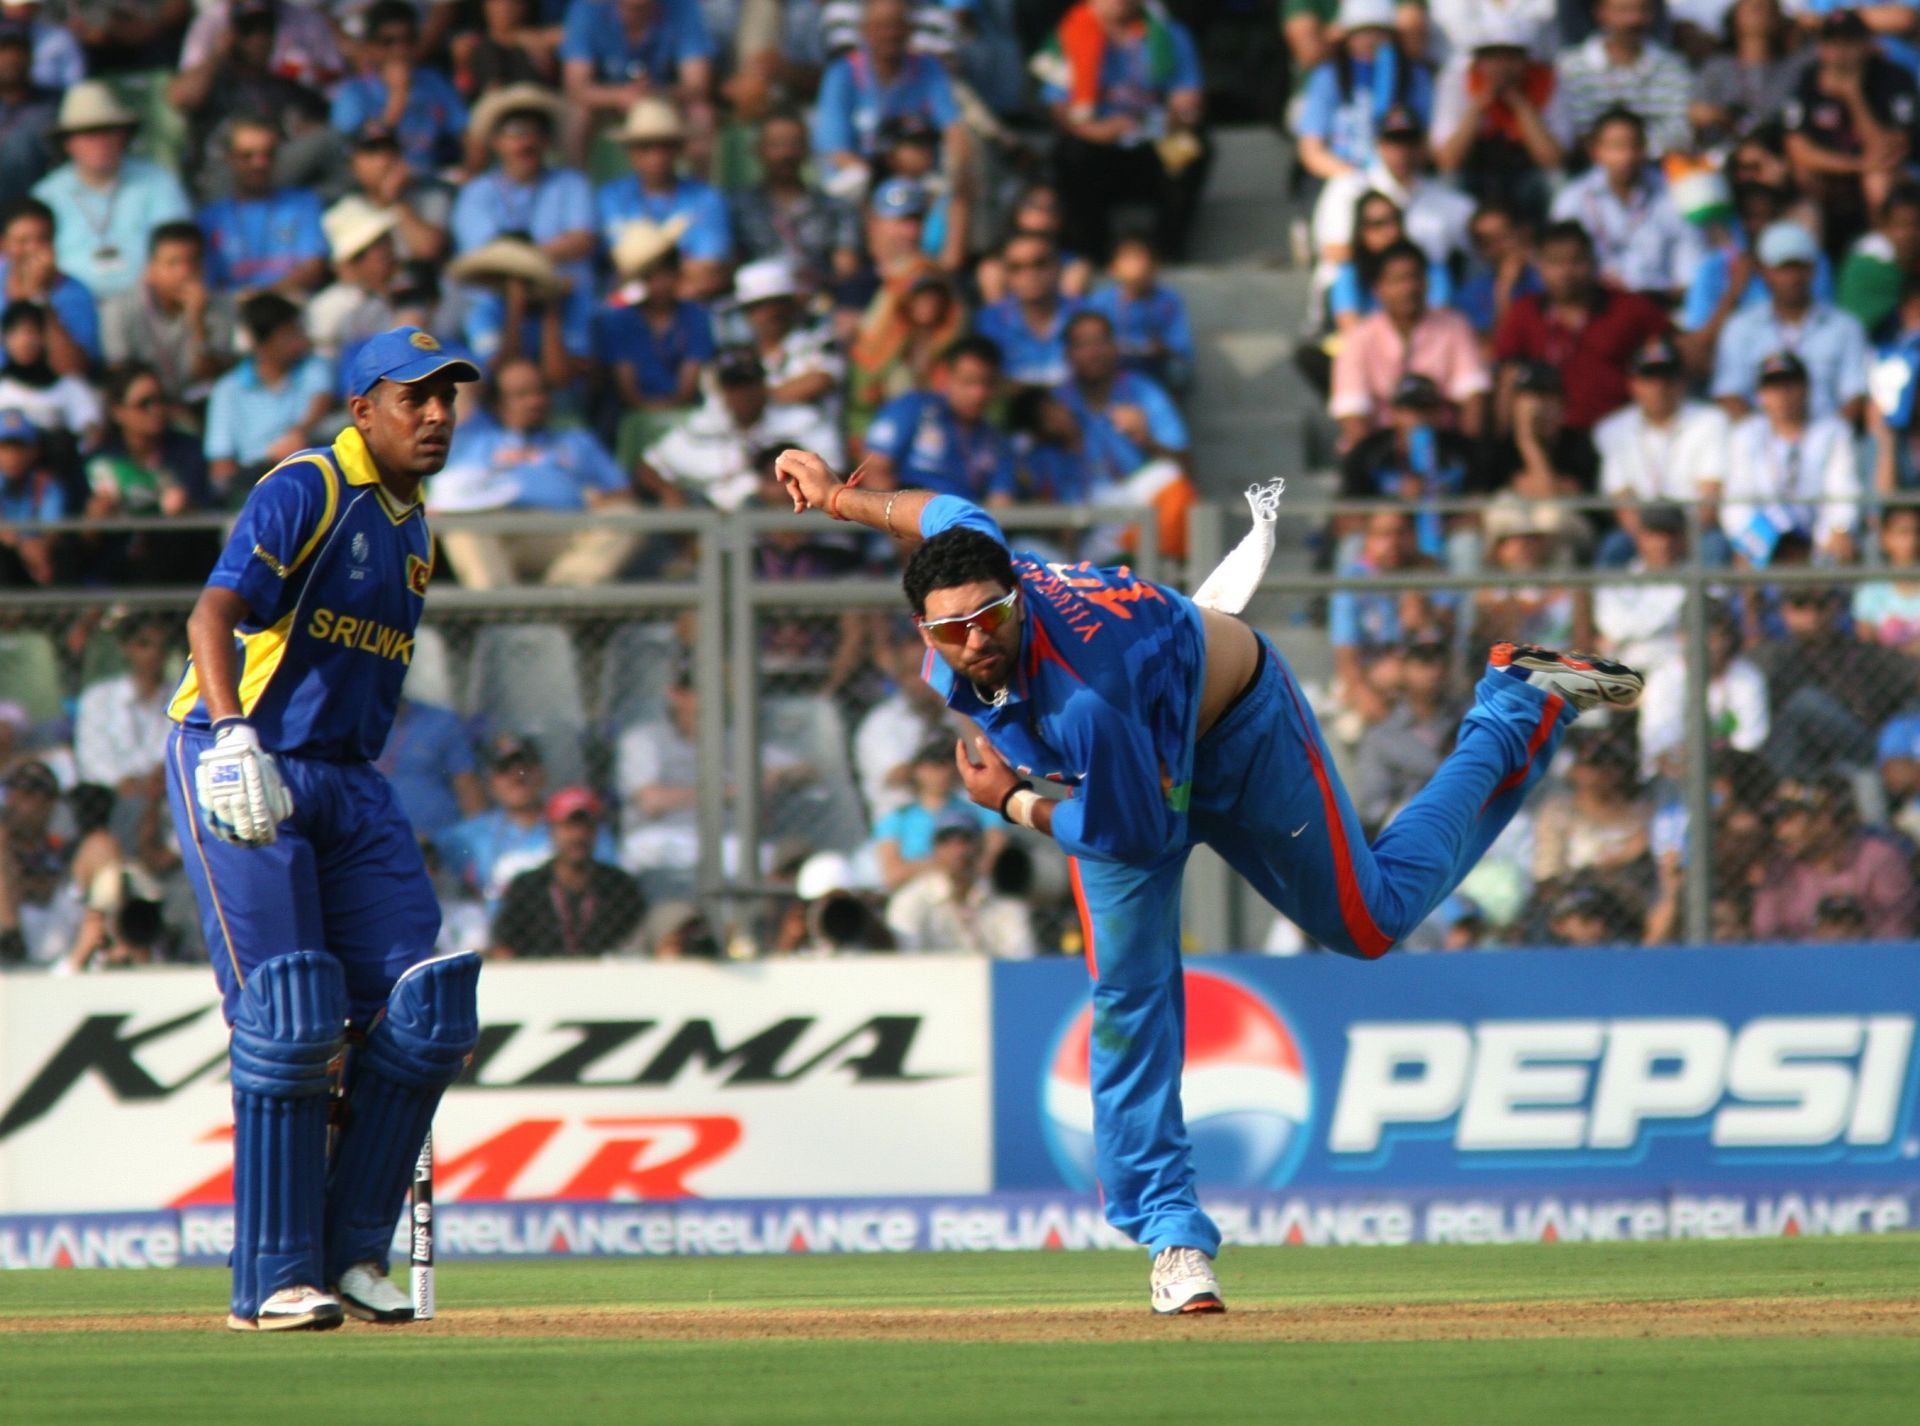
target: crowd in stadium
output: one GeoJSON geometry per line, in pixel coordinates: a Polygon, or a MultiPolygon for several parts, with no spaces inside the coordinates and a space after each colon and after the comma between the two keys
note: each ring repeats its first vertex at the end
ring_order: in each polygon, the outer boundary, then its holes
{"type": "MultiPolygon", "coordinates": [[[[1196,479],[1229,490],[1247,474],[1191,468],[1196,338],[1163,266],[1184,259],[1212,160],[1205,38],[1231,26],[1283,37],[1257,90],[1296,150],[1272,191],[1293,204],[1314,299],[1292,377],[1324,393],[1343,497],[1395,507],[1334,519],[1319,542],[1324,568],[1345,576],[1493,570],[1537,580],[1462,594],[1344,589],[1325,604],[1333,671],[1320,706],[1370,828],[1384,823],[1448,751],[1471,668],[1495,640],[1593,649],[1651,671],[1641,714],[1579,733],[1570,767],[1411,946],[1676,941],[1686,872],[1684,588],[1656,578],[1672,565],[1872,567],[1871,580],[1729,587],[1710,628],[1716,938],[1889,938],[1920,925],[1909,837],[1920,828],[1920,511],[1899,501],[1919,480],[1920,8],[1897,0],[1852,11],[1817,0],[1191,0],[51,0],[0,4],[0,590],[194,585],[218,552],[217,523],[279,459],[343,427],[342,373],[374,332],[415,323],[483,365],[429,513],[781,509],[771,455],[804,446],[877,486],[931,487],[994,505],[1075,504],[1158,511],[1162,547],[1179,551],[1196,479]],[[180,529],[39,529],[29,522],[184,516],[180,529]],[[1556,587],[1554,570],[1621,570],[1621,585],[1556,587]]],[[[1011,957],[1074,948],[1057,860],[960,796],[944,712],[915,675],[923,649],[904,621],[770,620],[764,668],[804,691],[771,712],[762,769],[766,879],[792,889],[746,929],[716,925],[694,896],[696,693],[680,636],[606,639],[605,663],[666,647],[656,690],[593,758],[413,688],[385,758],[444,885],[447,943],[514,955],[958,948],[1011,957]],[[823,825],[852,819],[845,852],[820,852],[823,825]]],[[[0,617],[0,961],[72,968],[197,955],[158,769],[181,643],[178,614],[131,610],[62,625],[0,617]],[[51,711],[22,693],[30,675],[61,683],[51,711]]],[[[441,587],[590,586],[684,570],[687,542],[589,518],[565,535],[442,528],[441,587]]],[[[760,542],[755,573],[779,580],[889,571],[895,552],[824,526],[760,542]]],[[[1072,545],[1093,558],[1120,555],[1135,532],[1115,524],[1072,545]]]]}

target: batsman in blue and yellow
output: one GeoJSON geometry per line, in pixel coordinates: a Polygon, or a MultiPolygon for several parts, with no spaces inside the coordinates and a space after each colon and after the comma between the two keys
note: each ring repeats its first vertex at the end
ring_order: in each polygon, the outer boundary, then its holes
{"type": "Polygon", "coordinates": [[[915,545],[902,582],[928,650],[923,674],[949,705],[984,734],[955,754],[969,797],[1015,824],[1054,838],[1070,856],[1094,990],[1090,1061],[1097,1170],[1108,1221],[1153,1252],[1149,1302],[1159,1314],[1218,1313],[1225,1305],[1212,1264],[1221,1233],[1200,1205],[1179,1095],[1186,1025],[1179,936],[1182,874],[1193,845],[1209,844],[1277,909],[1331,951],[1373,960],[1421,923],[1475,865],[1541,777],[1577,711],[1636,701],[1642,680],[1634,670],[1603,660],[1508,644],[1495,646],[1450,756],[1386,829],[1369,845],[1304,695],[1277,649],[1232,614],[1119,568],[1060,563],[1011,549],[988,513],[954,496],[853,488],[810,452],[785,451],[775,465],[798,510],[817,508],[915,545]],[[1067,790],[1065,799],[1042,798],[1034,778],[1067,790]]]}
{"type": "Polygon", "coordinates": [[[348,1314],[379,1323],[412,1320],[411,1302],[387,1277],[387,1256],[412,1169],[443,1091],[459,1074],[477,1039],[477,956],[434,956],[439,906],[411,827],[389,783],[374,767],[393,723],[432,572],[432,546],[420,499],[422,481],[443,467],[454,427],[457,383],[479,380],[477,368],[416,328],[396,328],[369,341],[348,374],[352,425],[331,446],[304,450],[277,464],[252,490],[188,623],[191,658],[172,704],[167,773],[171,806],[230,1028],[235,1220],[229,1326],[237,1330],[327,1329],[348,1314]],[[347,1040],[339,1120],[329,1155],[330,1102],[347,1040]]]}

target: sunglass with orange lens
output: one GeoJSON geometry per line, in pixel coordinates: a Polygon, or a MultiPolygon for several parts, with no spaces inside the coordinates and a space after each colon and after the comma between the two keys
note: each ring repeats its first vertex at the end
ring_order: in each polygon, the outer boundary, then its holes
{"type": "Polygon", "coordinates": [[[1013,617],[1017,604],[1018,593],[1017,589],[971,613],[932,620],[919,619],[919,626],[935,642],[957,646],[965,644],[972,629],[977,628],[990,635],[1001,628],[1013,617]]]}

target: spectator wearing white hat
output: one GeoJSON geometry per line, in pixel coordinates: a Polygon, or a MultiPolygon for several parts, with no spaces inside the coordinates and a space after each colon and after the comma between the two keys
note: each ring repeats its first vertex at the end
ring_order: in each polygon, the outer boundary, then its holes
{"type": "Polygon", "coordinates": [[[65,92],[53,136],[64,146],[68,161],[35,185],[33,194],[53,209],[56,219],[56,252],[61,270],[85,283],[98,301],[136,285],[151,232],[162,223],[191,217],[187,196],[175,175],[153,162],[128,156],[128,148],[140,121],[103,82],[84,81],[65,92]]]}
{"type": "Polygon", "coordinates": [[[335,362],[343,349],[397,325],[396,313],[390,294],[398,268],[394,239],[395,216],[352,196],[329,209],[323,221],[336,280],[313,298],[307,309],[307,326],[318,355],[335,362]]]}
{"type": "Polygon", "coordinates": [[[1531,54],[1550,62],[1557,48],[1558,6],[1555,0],[1427,0],[1425,7],[1432,33],[1426,56],[1430,62],[1445,66],[1488,42],[1490,35],[1519,35],[1531,54]]]}
{"type": "Polygon", "coordinates": [[[829,331],[805,320],[801,288],[794,270],[784,259],[776,258],[744,265],[734,276],[734,299],[751,334],[751,343],[766,371],[770,400],[777,404],[810,406],[826,418],[837,422],[840,404],[838,394],[846,376],[846,364],[829,331]]]}
{"type": "Polygon", "coordinates": [[[601,185],[596,193],[597,216],[603,240],[611,249],[627,223],[642,219],[658,224],[684,217],[686,227],[679,244],[684,266],[685,295],[695,298],[714,297],[725,290],[728,264],[733,252],[726,200],[705,182],[683,176],[677,171],[688,137],[681,111],[671,100],[651,95],[632,105],[615,137],[627,147],[634,173],[601,185]]]}
{"type": "Polygon", "coordinates": [[[446,269],[446,277],[464,287],[469,300],[462,321],[464,341],[483,362],[491,363],[522,355],[536,359],[547,382],[555,388],[567,387],[592,356],[593,292],[577,288],[536,244],[519,236],[501,236],[457,257],[446,269]]]}
{"type": "Polygon", "coordinates": [[[1569,118],[1575,132],[1588,133],[1601,114],[1616,106],[1633,109],[1645,121],[1650,148],[1655,155],[1687,150],[1692,140],[1687,111],[1694,81],[1682,57],[1650,38],[1655,22],[1655,0],[1596,0],[1594,11],[1596,30],[1584,43],[1562,50],[1557,61],[1558,82],[1564,89],[1569,118]]]}
{"type": "Polygon", "coordinates": [[[1373,163],[1380,117],[1396,104],[1410,109],[1422,125],[1430,122],[1433,112],[1431,73],[1403,50],[1395,34],[1395,7],[1391,0],[1343,0],[1338,15],[1339,36],[1328,59],[1307,75],[1297,133],[1299,163],[1314,176],[1328,181],[1350,171],[1363,171],[1373,163]]]}
{"type": "Polygon", "coordinates": [[[1797,224],[1777,221],[1761,234],[1754,251],[1770,298],[1766,304],[1740,309],[1724,322],[1717,345],[1711,394],[1735,420],[1753,409],[1762,363],[1778,352],[1792,352],[1804,366],[1810,383],[1811,413],[1815,418],[1838,414],[1855,423],[1863,413],[1867,385],[1869,348],[1865,332],[1856,318],[1813,296],[1814,272],[1821,252],[1813,234],[1797,224]]]}
{"type": "Polygon", "coordinates": [[[451,226],[456,252],[469,253],[500,237],[515,236],[533,243],[578,293],[591,294],[595,279],[592,260],[599,242],[592,186],[583,173],[548,162],[566,110],[560,97],[538,85],[522,83],[491,91],[475,107],[468,137],[471,167],[478,168],[489,153],[494,164],[462,187],[452,211],[451,226]]]}

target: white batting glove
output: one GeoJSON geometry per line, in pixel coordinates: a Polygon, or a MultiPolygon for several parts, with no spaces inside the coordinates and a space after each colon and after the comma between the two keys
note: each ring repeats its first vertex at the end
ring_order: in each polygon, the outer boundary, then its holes
{"type": "Polygon", "coordinates": [[[215,744],[200,753],[195,773],[195,787],[203,825],[218,839],[241,847],[265,847],[277,840],[277,824],[292,814],[293,801],[272,755],[263,750],[253,727],[235,718],[217,726],[215,744]]]}

